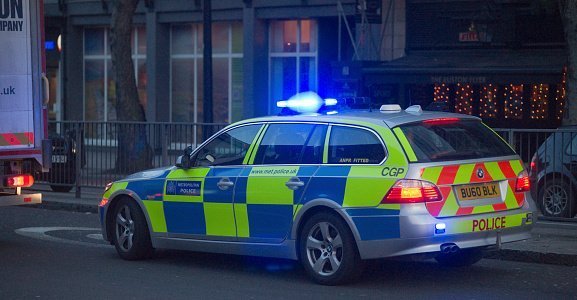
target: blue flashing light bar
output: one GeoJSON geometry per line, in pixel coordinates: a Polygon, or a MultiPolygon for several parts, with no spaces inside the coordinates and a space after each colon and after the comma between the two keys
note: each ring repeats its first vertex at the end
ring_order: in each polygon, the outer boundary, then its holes
{"type": "Polygon", "coordinates": [[[324,102],[325,106],[334,106],[338,104],[338,100],[333,98],[326,98],[328,99],[324,99],[324,102]]]}
{"type": "Polygon", "coordinates": [[[283,109],[280,115],[309,114],[315,113],[326,114],[336,114],[343,109],[371,109],[371,103],[370,98],[364,97],[332,98],[321,99],[315,92],[306,92],[300,93],[287,100],[277,101],[277,107],[283,109]]]}

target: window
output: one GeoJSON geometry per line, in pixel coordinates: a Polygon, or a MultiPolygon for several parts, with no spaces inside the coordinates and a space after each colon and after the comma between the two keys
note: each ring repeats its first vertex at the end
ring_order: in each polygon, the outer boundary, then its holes
{"type": "Polygon", "coordinates": [[[270,46],[270,73],[271,93],[271,113],[276,112],[275,104],[277,100],[287,99],[297,93],[307,91],[317,91],[317,28],[315,20],[289,20],[287,21],[275,21],[271,23],[270,46]]]}
{"type": "Polygon", "coordinates": [[[301,161],[301,164],[318,164],[322,163],[324,147],[325,138],[328,125],[316,125],[314,131],[309,137],[304,149],[301,161]]]}
{"type": "Polygon", "coordinates": [[[255,124],[240,127],[230,130],[219,135],[197,152],[195,166],[217,166],[238,165],[242,165],[244,159],[251,144],[262,125],[255,124]]]}
{"type": "MultiPolygon", "coordinates": [[[[571,141],[571,143],[568,143],[568,145],[566,149],[566,153],[573,156],[577,155],[577,136],[574,136],[571,141]]],[[[563,139],[569,137],[569,135],[574,135],[574,133],[561,132],[560,135],[561,135],[561,139],[563,142],[563,139]]],[[[559,136],[554,136],[557,137],[559,136]]]]}
{"type": "Polygon", "coordinates": [[[431,162],[479,158],[487,158],[491,157],[515,155],[515,152],[496,134],[480,122],[476,121],[441,121],[428,123],[423,122],[401,125],[400,128],[403,132],[416,155],[419,162],[431,162]]]}
{"type": "Polygon", "coordinates": [[[254,164],[281,164],[322,163],[322,146],[324,137],[323,130],[327,126],[311,124],[271,124],[267,130],[259,147],[255,157],[254,164]],[[304,158],[305,153],[311,154],[313,156],[304,158]]]}
{"type": "MultiPolygon", "coordinates": [[[[113,121],[117,120],[116,106],[116,86],[112,71],[111,56],[108,40],[109,30],[106,28],[86,28],[84,31],[84,121],[113,121]]],[[[141,105],[146,109],[146,84],[147,80],[146,67],[146,30],[140,26],[133,29],[132,40],[132,57],[134,61],[134,69],[136,77],[139,97],[141,105]]]]}
{"type": "MultiPolygon", "coordinates": [[[[203,112],[203,100],[204,96],[203,89],[203,30],[201,24],[189,24],[185,25],[174,25],[171,30],[171,91],[170,122],[179,122],[202,123],[204,119],[203,112]]],[[[213,119],[215,123],[229,123],[243,119],[243,99],[242,24],[237,22],[228,23],[222,22],[213,24],[212,29],[213,57],[213,86],[216,87],[213,92],[213,119]]]]}
{"type": "Polygon", "coordinates": [[[330,134],[328,164],[377,164],[383,161],[385,157],[385,149],[381,142],[374,133],[364,129],[354,127],[336,126],[332,126],[330,134]]]}

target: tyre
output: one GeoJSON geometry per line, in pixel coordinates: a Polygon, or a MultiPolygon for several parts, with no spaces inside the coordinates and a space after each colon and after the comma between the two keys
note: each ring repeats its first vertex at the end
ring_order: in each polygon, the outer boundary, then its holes
{"type": "Polygon", "coordinates": [[[52,191],[56,192],[67,193],[74,187],[71,186],[66,186],[54,185],[50,185],[52,191]]]}
{"type": "Polygon", "coordinates": [[[138,260],[148,258],[152,255],[153,251],[149,231],[145,217],[142,211],[136,202],[127,198],[121,198],[115,207],[113,218],[111,222],[113,226],[112,238],[116,249],[121,258],[128,260],[138,260]]]}
{"type": "Polygon", "coordinates": [[[545,182],[539,193],[539,201],[543,215],[551,217],[562,217],[569,218],[574,216],[577,208],[577,203],[573,200],[572,196],[574,196],[572,188],[565,180],[559,179],[550,179],[552,180],[545,179],[545,182]]]}
{"type": "Polygon", "coordinates": [[[355,279],[362,271],[362,262],[359,255],[354,238],[347,224],[339,217],[333,214],[324,212],[314,215],[305,222],[299,235],[299,254],[300,260],[306,272],[315,282],[325,285],[336,285],[355,279]]]}
{"type": "Polygon", "coordinates": [[[448,267],[463,267],[470,266],[476,263],[483,258],[483,250],[476,248],[470,249],[463,249],[458,252],[454,253],[445,254],[441,253],[435,257],[436,260],[440,265],[448,267]]]}

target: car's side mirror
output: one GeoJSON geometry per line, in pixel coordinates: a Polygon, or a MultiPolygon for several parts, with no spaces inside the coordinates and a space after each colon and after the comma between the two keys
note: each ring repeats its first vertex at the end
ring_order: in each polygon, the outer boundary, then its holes
{"type": "Polygon", "coordinates": [[[193,151],[192,147],[188,146],[184,151],[184,154],[178,157],[176,162],[176,166],[180,168],[187,169],[191,168],[193,159],[192,159],[191,155],[193,151]]]}
{"type": "Polygon", "coordinates": [[[190,164],[190,157],[185,155],[182,155],[178,157],[176,161],[176,167],[184,169],[188,169],[190,164]]]}

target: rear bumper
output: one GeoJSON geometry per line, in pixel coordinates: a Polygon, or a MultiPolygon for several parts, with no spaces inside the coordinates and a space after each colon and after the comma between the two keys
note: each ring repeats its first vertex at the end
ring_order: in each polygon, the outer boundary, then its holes
{"type": "MultiPolygon", "coordinates": [[[[452,242],[462,249],[478,247],[498,247],[502,243],[506,243],[529,239],[531,230],[536,216],[532,208],[533,206],[531,197],[526,197],[525,203],[521,208],[513,210],[447,218],[435,218],[428,214],[424,207],[414,206],[410,208],[402,208],[398,216],[390,216],[390,218],[396,218],[399,225],[398,236],[392,238],[368,240],[364,239],[356,239],[361,258],[368,259],[391,257],[418,254],[429,254],[441,251],[441,245],[452,242]],[[441,223],[445,228],[444,232],[440,230],[436,231],[436,225],[441,223]]],[[[371,218],[376,221],[380,218],[371,218]]]]}
{"type": "Polygon", "coordinates": [[[369,259],[399,256],[440,252],[441,244],[453,243],[462,249],[478,247],[496,247],[498,243],[497,235],[500,234],[500,243],[505,243],[529,239],[531,236],[530,231],[533,225],[526,225],[522,226],[499,230],[471,233],[440,236],[435,236],[424,238],[398,239],[367,241],[359,241],[358,244],[359,251],[362,259],[369,259]]]}
{"type": "Polygon", "coordinates": [[[0,206],[26,205],[31,204],[38,204],[42,202],[42,196],[40,193],[30,194],[23,194],[17,195],[5,193],[0,193],[0,206]]]}

